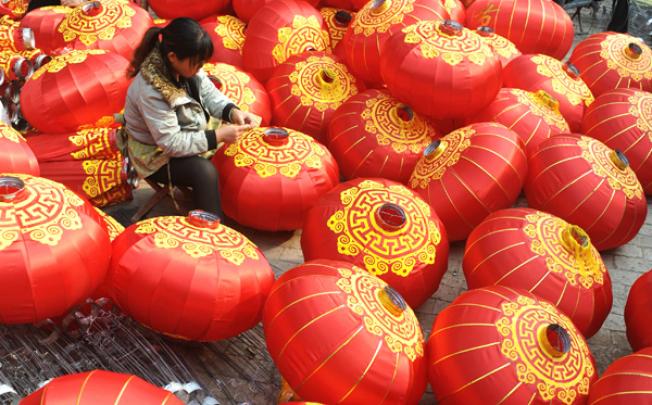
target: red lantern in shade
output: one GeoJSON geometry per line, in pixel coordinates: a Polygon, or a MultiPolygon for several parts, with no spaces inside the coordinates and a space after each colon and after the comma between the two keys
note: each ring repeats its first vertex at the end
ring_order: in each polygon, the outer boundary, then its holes
{"type": "Polygon", "coordinates": [[[115,219],[111,216],[107,214],[99,208],[95,208],[96,213],[98,214],[106,227],[109,237],[111,242],[125,230],[124,226],[122,225],[115,219]]]}
{"type": "Polygon", "coordinates": [[[626,155],[646,194],[652,195],[652,155],[650,151],[652,147],[652,94],[640,91],[625,89],[609,91],[598,98],[587,110],[582,121],[582,132],[601,141],[611,148],[620,150],[626,155]]]}
{"type": "Polygon", "coordinates": [[[119,151],[116,142],[116,128],[90,128],[83,129],[71,134],[41,134],[27,137],[27,143],[36,156],[39,161],[47,162],[94,159],[109,159],[115,156],[119,151]]]}
{"type": "Polygon", "coordinates": [[[571,223],[581,227],[587,232],[596,248],[606,250],[623,245],[632,239],[644,223],[647,213],[647,205],[642,188],[634,172],[630,167],[626,157],[619,151],[612,150],[599,141],[585,136],[575,135],[557,135],[541,143],[538,151],[529,158],[529,170],[525,190],[529,206],[558,216],[571,223]]]}
{"type": "Polygon", "coordinates": [[[342,175],[349,180],[358,177],[379,177],[406,183],[425,149],[437,135],[436,130],[429,122],[406,105],[381,90],[368,90],[350,98],[333,115],[329,128],[326,144],[338,162],[342,175]]]}
{"type": "Polygon", "coordinates": [[[335,49],[344,36],[355,15],[356,14],[345,10],[339,10],[335,8],[325,7],[320,9],[320,12],[328,29],[330,38],[330,43],[332,48],[335,49]]]}
{"type": "Polygon", "coordinates": [[[126,78],[130,62],[120,55],[100,50],[85,50],[83,51],[73,51],[54,57],[52,61],[37,70],[25,84],[21,92],[21,109],[26,120],[34,127],[43,133],[63,133],[74,132],[81,126],[95,123],[108,116],[111,117],[123,108],[130,79],[126,78]]]}
{"type": "Polygon", "coordinates": [[[503,71],[503,83],[504,87],[518,88],[534,92],[542,89],[559,102],[559,109],[569,125],[572,131],[579,131],[582,119],[586,109],[594,100],[592,93],[580,77],[576,68],[572,65],[563,63],[553,58],[543,55],[521,55],[508,64],[503,71]]]}
{"type": "Polygon", "coordinates": [[[148,0],[148,4],[159,18],[164,18],[169,20],[180,17],[188,17],[196,20],[200,20],[209,16],[217,14],[228,6],[231,1],[227,0],[195,1],[188,2],[184,0],[148,0]]]}
{"type": "Polygon", "coordinates": [[[485,42],[499,59],[502,67],[504,67],[515,58],[521,55],[521,53],[511,41],[495,33],[492,28],[485,26],[480,26],[474,31],[480,35],[485,42]]]}
{"type": "Polygon", "coordinates": [[[31,28],[35,38],[35,42],[42,51],[48,52],[63,47],[65,44],[63,37],[57,30],[58,27],[68,13],[70,13],[73,9],[69,7],[61,6],[46,6],[30,11],[24,18],[20,20],[20,28],[31,28]]]}
{"type": "Polygon", "coordinates": [[[265,87],[251,75],[231,65],[218,63],[219,64],[205,64],[203,68],[217,88],[238,106],[241,110],[253,113],[261,117],[263,126],[268,125],[271,121],[271,104],[265,87]]]}
{"type": "Polygon", "coordinates": [[[106,231],[97,220],[97,216],[90,205],[62,185],[46,179],[23,174],[13,174],[0,177],[0,217],[4,219],[0,224],[0,256],[4,262],[0,282],[0,322],[6,324],[34,323],[63,314],[71,307],[91,294],[104,278],[109,264],[111,245],[106,231]]]}
{"type": "Polygon", "coordinates": [[[356,15],[343,38],[343,43],[347,65],[356,76],[361,78],[370,84],[381,84],[383,80],[380,69],[381,52],[386,48],[385,44],[393,34],[397,33],[405,27],[423,20],[442,20],[449,17],[443,5],[441,0],[380,0],[367,2],[356,15]]]}
{"type": "Polygon", "coordinates": [[[499,0],[477,0],[466,9],[466,26],[472,29],[482,26],[489,26],[498,34],[513,42],[520,51],[526,54],[545,54],[561,60],[571,48],[574,36],[574,27],[569,15],[562,7],[553,2],[544,1],[532,4],[529,0],[518,0],[507,2],[503,2],[499,0]]]}
{"type": "Polygon", "coordinates": [[[336,58],[328,54],[320,52],[307,52],[292,57],[276,68],[266,85],[273,109],[273,121],[275,125],[287,127],[314,136],[318,141],[323,141],[330,121],[336,110],[347,100],[359,92],[359,85],[354,76],[350,74],[346,66],[336,58]]]}
{"type": "Polygon", "coordinates": [[[11,127],[5,124],[0,124],[0,173],[23,173],[38,176],[40,173],[38,162],[36,157],[21,134],[11,127]]]}
{"type": "Polygon", "coordinates": [[[439,403],[443,405],[456,404],[556,404],[585,404],[590,385],[597,379],[597,371],[587,343],[570,319],[549,303],[525,291],[498,286],[465,292],[457,298],[437,316],[428,342],[429,379],[439,403]]]}
{"type": "Polygon", "coordinates": [[[148,327],[170,336],[193,341],[213,341],[235,336],[253,327],[260,321],[263,305],[274,280],[274,275],[269,264],[262,253],[255,245],[239,232],[220,224],[218,217],[202,211],[191,211],[188,217],[159,217],[145,220],[131,226],[114,240],[112,262],[109,278],[115,302],[123,311],[148,327]]]}
{"type": "Polygon", "coordinates": [[[0,15],[8,16],[13,19],[19,19],[23,17],[27,11],[29,3],[29,0],[4,0],[0,6],[0,15]]]}
{"type": "Polygon", "coordinates": [[[629,88],[648,91],[652,91],[652,50],[641,40],[626,34],[607,32],[600,32],[592,35],[580,42],[574,49],[569,61],[578,68],[584,81],[592,91],[593,95],[597,97],[608,91],[620,88],[629,88]]]}
{"type": "Polygon", "coordinates": [[[652,323],[649,322],[649,315],[652,308],[652,297],[649,292],[652,291],[652,271],[649,271],[637,279],[632,286],[628,296],[624,314],[626,327],[627,337],[631,347],[635,351],[652,346],[652,323]]]}
{"type": "Polygon", "coordinates": [[[464,273],[470,289],[499,285],[528,291],[552,303],[567,315],[586,338],[593,336],[600,328],[610,311],[612,304],[611,279],[598,251],[592,246],[589,236],[580,228],[552,215],[527,208],[515,208],[494,212],[472,231],[467,241],[463,262],[464,273]]]}
{"type": "Polygon", "coordinates": [[[328,260],[319,260],[306,263],[283,274],[274,285],[264,308],[263,324],[268,351],[283,377],[298,396],[305,400],[334,404],[417,404],[426,388],[426,365],[424,361],[423,338],[416,316],[399,294],[380,279],[348,263],[328,260]]]}
{"type": "Polygon", "coordinates": [[[530,155],[538,149],[540,143],[554,135],[562,133],[568,133],[570,130],[566,121],[559,111],[559,103],[546,92],[541,90],[534,93],[519,89],[502,88],[499,92],[495,100],[483,110],[469,119],[468,122],[480,122],[487,121],[499,123],[516,132],[524,143],[526,147],[527,154],[530,155]]]}
{"type": "Polygon", "coordinates": [[[493,123],[478,123],[459,129],[436,141],[429,146],[416,166],[409,183],[410,187],[419,193],[433,208],[445,226],[450,241],[462,240],[491,212],[509,207],[516,201],[524,182],[528,168],[524,145],[518,135],[502,125],[493,123]]]}
{"type": "Polygon", "coordinates": [[[133,375],[123,374],[100,370],[95,370],[90,372],[68,375],[56,378],[37,391],[22,400],[19,405],[49,405],[70,404],[74,403],[80,405],[128,405],[132,404],[147,405],[182,405],[183,403],[172,393],[155,386],[133,375]]]}
{"type": "Polygon", "coordinates": [[[252,129],[243,135],[238,142],[219,149],[213,160],[220,176],[219,180],[222,199],[222,207],[226,215],[243,225],[257,229],[273,231],[298,229],[302,227],[306,213],[322,194],[328,191],[338,183],[339,175],[337,164],[326,148],[307,135],[289,129],[273,127],[252,129]]]}
{"type": "Polygon", "coordinates": [[[609,366],[599,380],[594,383],[591,387],[591,392],[588,400],[588,404],[611,405],[634,404],[646,404],[652,402],[652,380],[649,378],[652,373],[652,348],[646,348],[633,354],[621,358],[617,360],[609,366]]]}
{"type": "Polygon", "coordinates": [[[417,195],[399,183],[381,179],[356,179],[338,186],[320,198],[307,214],[301,239],[301,245],[305,260],[330,259],[350,262],[377,276],[398,291],[412,308],[417,308],[435,293],[448,265],[448,242],[445,230],[433,209],[417,195]]]}
{"type": "Polygon", "coordinates": [[[330,51],[330,42],[329,35],[320,12],[304,1],[286,0],[276,0],[261,8],[248,24],[247,33],[243,50],[243,59],[245,70],[252,73],[260,80],[264,82],[270,77],[275,67],[286,61],[289,57],[300,54],[308,50],[321,51],[330,51]]]}
{"type": "Polygon", "coordinates": [[[448,20],[444,22],[424,21],[410,26],[395,35],[388,41],[381,58],[381,70],[382,76],[391,94],[400,100],[411,105],[416,111],[435,119],[459,119],[471,116],[489,104],[496,96],[501,86],[501,74],[502,68],[499,60],[479,35],[462,27],[459,23],[448,20]]]}
{"type": "Polygon", "coordinates": [[[236,17],[228,15],[224,15],[207,19],[201,22],[202,27],[209,35],[214,45],[214,51],[212,56],[209,61],[213,63],[224,63],[239,67],[243,66],[242,55],[242,51],[245,40],[245,23],[240,20],[236,17]]]}

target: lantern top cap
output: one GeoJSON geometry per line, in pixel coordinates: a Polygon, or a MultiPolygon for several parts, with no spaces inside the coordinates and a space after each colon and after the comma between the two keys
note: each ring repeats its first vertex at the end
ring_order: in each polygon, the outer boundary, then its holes
{"type": "Polygon", "coordinates": [[[20,33],[25,50],[32,50],[36,47],[35,42],[35,37],[34,33],[32,29],[27,27],[23,27],[25,28],[21,28],[20,33]]]}
{"type": "Polygon", "coordinates": [[[267,143],[273,145],[282,145],[287,143],[289,138],[289,132],[285,128],[277,127],[270,127],[265,129],[263,133],[263,140],[267,143]]]}
{"type": "Polygon", "coordinates": [[[442,155],[442,154],[446,148],[446,143],[440,139],[432,142],[427,146],[423,153],[424,157],[429,160],[435,159],[442,155]]]}
{"type": "Polygon", "coordinates": [[[215,229],[220,225],[220,219],[218,215],[208,212],[201,210],[194,210],[189,212],[187,218],[188,222],[195,226],[202,228],[215,229]]]}
{"type": "Polygon", "coordinates": [[[335,23],[339,26],[342,27],[347,27],[351,22],[353,17],[351,13],[349,11],[345,10],[339,10],[335,13],[334,19],[335,23]]]}
{"type": "Polygon", "coordinates": [[[395,316],[400,316],[408,307],[406,302],[402,296],[398,292],[388,285],[381,289],[378,290],[378,298],[381,303],[385,309],[395,316]]]}
{"type": "Polygon", "coordinates": [[[444,20],[440,25],[440,31],[445,34],[453,36],[458,36],[462,34],[463,28],[462,24],[456,21],[452,20],[444,20]]]}
{"type": "Polygon", "coordinates": [[[640,45],[635,42],[630,42],[627,46],[625,51],[627,56],[632,59],[636,59],[640,58],[643,53],[643,49],[640,45]]]}
{"type": "Polygon", "coordinates": [[[81,10],[84,15],[90,16],[94,16],[100,13],[102,9],[102,5],[100,1],[92,1],[85,4],[81,7],[81,10]]]}
{"type": "Polygon", "coordinates": [[[405,104],[400,104],[396,107],[396,111],[398,118],[405,122],[408,122],[413,120],[415,115],[414,110],[409,106],[405,104]]]}
{"type": "Polygon", "coordinates": [[[590,248],[590,237],[581,227],[574,225],[569,224],[563,232],[562,237],[562,242],[570,251],[583,250],[590,248]]]}
{"type": "Polygon", "coordinates": [[[10,202],[14,201],[24,192],[25,188],[25,184],[22,179],[12,176],[0,176],[0,202],[10,202]]]}
{"type": "Polygon", "coordinates": [[[566,73],[574,79],[578,78],[580,76],[580,72],[578,68],[573,64],[569,62],[568,61],[565,65],[565,69],[566,73]]]}
{"type": "Polygon", "coordinates": [[[389,8],[391,4],[391,0],[373,0],[371,3],[371,8],[372,12],[377,13],[381,13],[385,11],[389,8]]]}
{"type": "Polygon", "coordinates": [[[630,163],[629,160],[623,152],[617,149],[614,149],[610,154],[610,159],[615,166],[620,170],[626,170],[628,166],[629,168],[630,163]]]}
{"type": "Polygon", "coordinates": [[[376,221],[380,227],[389,232],[393,232],[398,231],[403,228],[407,221],[407,217],[405,211],[399,205],[389,202],[383,204],[376,210],[375,217],[376,221]]]}
{"type": "Polygon", "coordinates": [[[570,351],[571,347],[571,335],[564,327],[558,324],[551,324],[541,328],[539,331],[538,338],[540,346],[543,352],[554,358],[562,357],[570,351]]]}
{"type": "Polygon", "coordinates": [[[494,32],[493,28],[492,28],[488,26],[481,26],[476,29],[476,31],[480,36],[486,37],[490,36],[495,33],[494,32]]]}

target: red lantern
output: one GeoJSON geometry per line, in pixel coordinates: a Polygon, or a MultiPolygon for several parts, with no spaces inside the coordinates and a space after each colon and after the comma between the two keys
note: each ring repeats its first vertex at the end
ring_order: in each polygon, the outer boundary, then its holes
{"type": "Polygon", "coordinates": [[[236,14],[243,22],[248,23],[250,20],[256,13],[259,10],[267,4],[272,2],[274,0],[232,0],[234,10],[236,14]]]}
{"type": "Polygon", "coordinates": [[[245,23],[235,17],[228,15],[224,15],[206,19],[201,23],[202,27],[209,35],[214,45],[214,51],[212,57],[208,60],[213,63],[224,63],[239,67],[243,66],[242,55],[242,51],[245,40],[245,23]]]}
{"type": "Polygon", "coordinates": [[[330,42],[329,35],[320,12],[304,1],[286,0],[276,0],[261,8],[248,24],[247,33],[243,50],[243,59],[245,70],[252,73],[260,80],[264,82],[270,77],[275,67],[286,61],[289,57],[300,54],[308,50],[321,51],[330,50],[330,42]]]}
{"type": "Polygon", "coordinates": [[[116,129],[112,128],[90,128],[83,129],[71,134],[41,134],[27,137],[27,143],[36,156],[39,161],[47,162],[94,159],[109,159],[115,156],[119,151],[116,142],[116,129]]]}
{"type": "Polygon", "coordinates": [[[608,91],[620,88],[630,88],[648,91],[652,91],[652,50],[641,40],[626,34],[607,32],[600,32],[592,35],[580,42],[575,48],[570,58],[570,62],[578,68],[584,81],[592,91],[593,95],[597,97],[608,91]]]}
{"type": "Polygon", "coordinates": [[[273,120],[275,125],[288,127],[315,137],[318,141],[322,141],[328,129],[328,125],[336,110],[348,99],[359,92],[359,85],[354,76],[350,74],[346,66],[331,55],[321,52],[307,52],[292,57],[276,68],[266,85],[273,106],[273,120]]]}
{"type": "Polygon", "coordinates": [[[335,49],[344,36],[355,15],[356,14],[345,10],[339,10],[335,8],[324,7],[320,9],[320,12],[328,29],[330,38],[330,43],[332,48],[335,49]]]}
{"type": "Polygon", "coordinates": [[[571,132],[563,116],[559,111],[559,103],[546,92],[541,90],[534,93],[519,89],[502,88],[495,100],[486,108],[472,117],[468,122],[476,122],[491,121],[499,123],[516,132],[524,143],[528,156],[535,152],[538,148],[540,143],[554,135],[571,132]]]}
{"type": "Polygon", "coordinates": [[[626,155],[646,194],[652,195],[652,160],[650,151],[652,147],[652,94],[645,92],[626,89],[608,91],[601,96],[587,109],[583,119],[582,126],[583,133],[599,140],[611,148],[620,150],[626,155]]]}
{"type": "Polygon", "coordinates": [[[529,158],[529,170],[525,190],[529,206],[558,216],[571,223],[579,226],[587,232],[598,250],[607,250],[625,244],[633,238],[644,223],[647,213],[647,205],[642,188],[633,170],[628,167],[627,159],[621,152],[612,150],[595,139],[578,135],[557,135],[541,143],[538,151],[529,158]]]}
{"type": "Polygon", "coordinates": [[[74,403],[78,405],[127,405],[131,404],[148,405],[180,405],[184,404],[174,394],[157,387],[133,375],[123,374],[100,370],[95,370],[90,372],[68,375],[56,378],[42,388],[20,401],[20,405],[49,405],[70,404],[74,403]]]}
{"type": "Polygon", "coordinates": [[[58,26],[68,13],[74,9],[63,6],[46,6],[30,11],[24,18],[20,20],[20,28],[29,28],[33,30],[35,41],[39,48],[46,52],[63,47],[65,43],[62,36],[57,30],[58,26]]]}
{"type": "Polygon", "coordinates": [[[71,307],[91,294],[103,279],[108,268],[111,246],[106,230],[101,226],[91,206],[62,185],[46,179],[23,174],[12,174],[0,178],[0,217],[4,219],[0,225],[0,256],[3,260],[3,270],[0,282],[0,322],[6,324],[34,323],[63,314],[71,307]]]}
{"type": "Polygon", "coordinates": [[[502,68],[499,60],[480,36],[455,22],[448,20],[444,22],[424,21],[410,26],[395,35],[388,41],[381,58],[381,70],[382,76],[391,94],[400,100],[410,104],[416,111],[435,119],[458,119],[468,117],[485,107],[495,98],[501,86],[501,74],[502,68]]]}
{"type": "Polygon", "coordinates": [[[253,113],[261,117],[262,121],[261,126],[269,125],[271,118],[271,105],[268,94],[263,85],[259,82],[251,75],[231,65],[218,63],[219,64],[205,64],[203,68],[209,76],[218,89],[238,106],[241,110],[253,113]]]}
{"type": "Polygon", "coordinates": [[[631,347],[635,351],[652,346],[652,323],[649,322],[649,315],[652,308],[652,295],[649,294],[652,289],[652,271],[649,271],[637,279],[630,289],[624,313],[626,326],[627,337],[631,347]]]}
{"type": "Polygon", "coordinates": [[[468,286],[472,289],[496,285],[526,290],[552,303],[569,317],[586,338],[593,336],[600,328],[610,311],[612,304],[611,279],[598,251],[593,247],[587,234],[580,228],[552,215],[527,208],[515,208],[498,211],[489,216],[469,234],[464,255],[463,267],[468,286]]]}
{"type": "Polygon", "coordinates": [[[527,292],[499,286],[477,289],[463,293],[437,316],[428,343],[429,379],[439,403],[443,405],[456,404],[496,404],[500,403],[519,404],[585,404],[589,393],[589,387],[597,378],[597,371],[587,343],[568,317],[564,315],[551,304],[527,292]]]}
{"type": "Polygon", "coordinates": [[[95,208],[96,213],[98,214],[106,227],[110,241],[113,242],[117,236],[118,236],[126,229],[118,221],[111,216],[107,214],[99,208],[95,208]]]}
{"type": "Polygon", "coordinates": [[[437,135],[436,130],[429,122],[410,108],[381,90],[368,90],[350,98],[336,111],[331,121],[326,142],[329,149],[337,160],[343,176],[348,179],[359,177],[379,177],[406,183],[425,149],[437,135]]]}
{"type": "Polygon", "coordinates": [[[217,14],[229,5],[229,0],[194,1],[176,0],[149,0],[148,4],[159,18],[171,19],[182,17],[188,17],[196,20],[200,20],[209,16],[217,14]]]}
{"type": "Polygon", "coordinates": [[[491,123],[478,123],[456,130],[430,145],[416,166],[409,183],[410,187],[419,193],[433,208],[444,224],[450,241],[462,240],[491,212],[509,207],[515,202],[520,193],[528,170],[525,149],[522,142],[516,133],[499,124],[491,123]]]}
{"type": "Polygon", "coordinates": [[[21,90],[21,109],[26,120],[34,127],[43,133],[67,133],[76,131],[82,125],[94,124],[107,116],[111,117],[123,108],[130,79],[126,78],[130,61],[117,54],[99,50],[87,50],[83,51],[73,51],[54,57],[52,61],[35,72],[21,90]]]}
{"type": "Polygon", "coordinates": [[[283,274],[274,285],[264,308],[263,323],[268,350],[281,374],[298,396],[305,400],[334,404],[417,404],[426,388],[426,365],[424,361],[423,338],[417,318],[400,295],[380,279],[348,263],[328,260],[319,260],[306,263],[283,274]]]}
{"type": "Polygon", "coordinates": [[[38,176],[40,173],[38,162],[36,157],[21,134],[6,124],[0,124],[0,173],[23,173],[38,176]]]}
{"type": "Polygon", "coordinates": [[[449,15],[450,19],[459,22],[460,24],[464,24],[466,17],[466,13],[464,4],[459,0],[442,0],[443,5],[446,11],[449,15]]]}
{"type": "Polygon", "coordinates": [[[485,26],[480,26],[474,31],[481,36],[484,41],[499,59],[503,68],[510,62],[517,57],[521,55],[521,53],[512,42],[507,39],[506,38],[495,33],[492,28],[485,26]]]}
{"type": "Polygon", "coordinates": [[[30,61],[24,57],[9,50],[0,51],[0,68],[3,72],[2,80],[16,81],[23,80],[33,73],[33,67],[30,61]]]}
{"type": "Polygon", "coordinates": [[[417,308],[435,293],[448,265],[448,242],[444,228],[433,209],[417,195],[402,185],[388,180],[376,179],[357,179],[339,185],[323,196],[308,212],[301,237],[301,245],[305,260],[326,259],[346,261],[356,265],[379,277],[399,292],[412,308],[417,308]]]}
{"type": "Polygon", "coordinates": [[[380,65],[381,52],[386,48],[385,44],[393,34],[399,33],[403,28],[423,20],[441,20],[449,17],[443,5],[440,0],[380,0],[367,2],[356,15],[343,38],[343,43],[347,65],[355,75],[372,84],[380,84],[384,81],[381,76],[380,65]]]}
{"type": "Polygon", "coordinates": [[[109,278],[115,302],[123,311],[150,328],[170,336],[195,341],[213,341],[235,336],[255,326],[260,320],[264,302],[274,280],[274,275],[269,264],[260,250],[242,234],[221,224],[216,216],[200,211],[193,211],[186,217],[159,217],[145,220],[131,226],[114,241],[113,257],[109,278]]]}
{"type": "Polygon", "coordinates": [[[646,348],[633,354],[620,358],[610,365],[599,380],[594,383],[591,387],[591,392],[588,403],[592,404],[607,405],[638,404],[646,404],[652,402],[652,383],[650,379],[652,372],[652,348],[646,348]]]}
{"type": "Polygon", "coordinates": [[[257,229],[273,231],[298,229],[302,227],[306,213],[322,194],[328,191],[338,183],[339,173],[336,163],[326,148],[307,135],[285,128],[256,128],[244,134],[238,142],[218,150],[213,160],[220,176],[220,187],[224,213],[241,224],[257,229]]]}
{"type": "Polygon", "coordinates": [[[528,0],[518,0],[507,2],[503,2],[499,0],[477,0],[466,9],[466,26],[472,29],[482,26],[489,26],[498,34],[513,42],[520,51],[526,54],[535,54],[539,53],[562,59],[571,48],[574,36],[574,27],[569,15],[562,7],[553,2],[545,1],[533,3],[528,0]]]}
{"type": "Polygon", "coordinates": [[[503,71],[503,83],[504,87],[518,88],[534,92],[542,89],[559,102],[559,109],[569,125],[572,131],[579,131],[585,110],[594,100],[590,90],[579,76],[577,69],[573,66],[544,55],[521,55],[508,64],[503,71]]]}
{"type": "Polygon", "coordinates": [[[29,0],[4,0],[0,6],[0,14],[8,16],[13,19],[19,19],[23,17],[27,11],[29,2],[29,0]]]}

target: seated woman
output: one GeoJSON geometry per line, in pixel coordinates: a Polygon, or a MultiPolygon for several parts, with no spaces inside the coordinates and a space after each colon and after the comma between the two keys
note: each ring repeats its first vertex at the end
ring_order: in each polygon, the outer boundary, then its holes
{"type": "Polygon", "coordinates": [[[131,63],[130,76],[135,77],[128,91],[124,115],[128,137],[127,146],[130,159],[141,178],[148,178],[160,183],[191,187],[195,208],[222,216],[218,186],[218,174],[212,163],[199,155],[216,148],[220,142],[234,143],[242,133],[253,127],[256,116],[241,110],[215,87],[201,68],[213,53],[213,45],[209,36],[196,21],[188,18],[173,19],[165,28],[154,27],[148,30],[131,63]],[[207,122],[210,116],[236,124],[223,126],[217,130],[207,130],[207,122]]]}

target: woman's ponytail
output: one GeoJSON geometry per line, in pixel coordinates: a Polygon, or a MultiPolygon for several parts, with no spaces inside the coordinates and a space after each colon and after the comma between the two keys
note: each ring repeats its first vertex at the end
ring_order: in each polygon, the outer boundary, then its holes
{"type": "Polygon", "coordinates": [[[140,44],[136,50],[128,73],[130,77],[135,77],[140,70],[141,66],[145,59],[159,42],[159,37],[163,29],[160,27],[151,27],[145,34],[140,44]]]}

